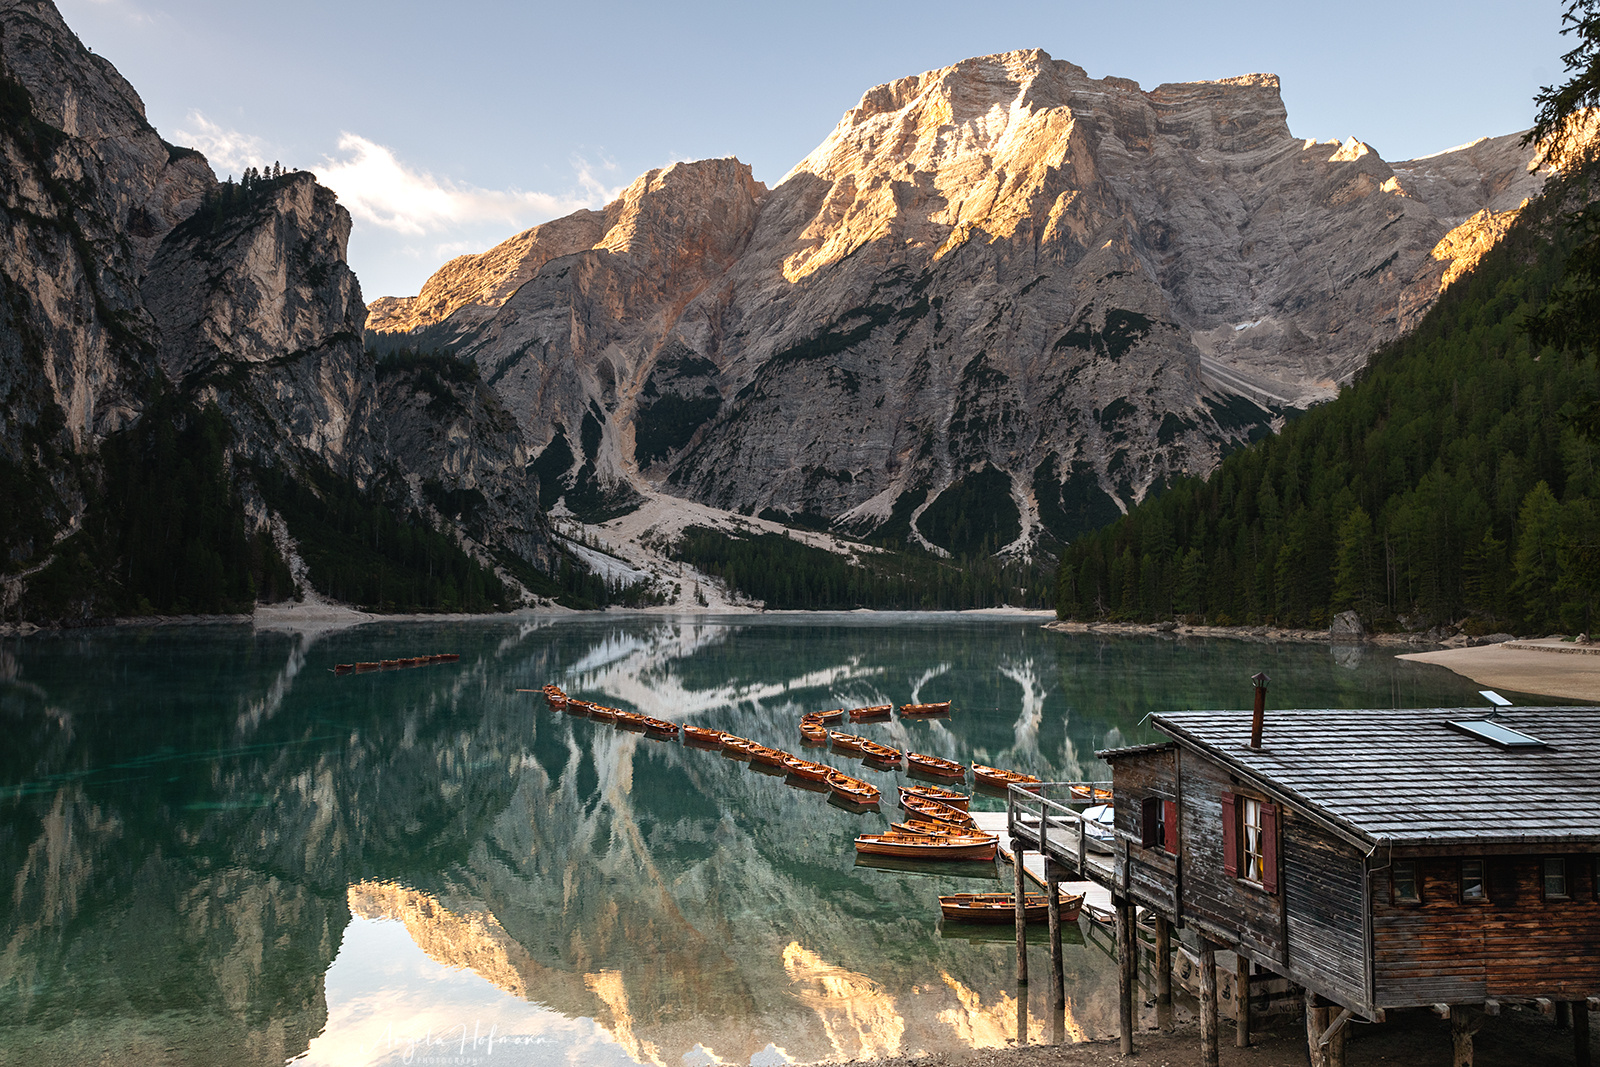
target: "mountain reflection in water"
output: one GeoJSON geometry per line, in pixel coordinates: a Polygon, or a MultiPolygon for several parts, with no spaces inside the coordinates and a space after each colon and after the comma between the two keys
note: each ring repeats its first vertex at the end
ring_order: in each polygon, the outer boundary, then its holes
{"type": "MultiPolygon", "coordinates": [[[[1149,711],[1245,705],[1251,673],[1268,671],[1276,706],[1401,707],[1476,703],[1471,684],[1444,671],[1374,654],[1341,666],[1325,647],[1061,636],[1040,630],[1037,620],[877,615],[708,619],[597,616],[440,623],[379,622],[317,638],[210,626],[41,635],[0,645],[0,711],[10,743],[0,755],[0,853],[8,876],[0,909],[0,1063],[397,1063],[442,1054],[503,1063],[761,1063],[880,1056],[1107,1034],[1115,1025],[1112,967],[1096,939],[1067,945],[1068,1013],[1052,1020],[1043,980],[1020,1002],[1007,941],[941,930],[935,896],[982,885],[944,867],[935,875],[856,865],[850,839],[895,816],[854,813],[720,755],[548,711],[532,689],[552,680],[576,695],[802,752],[795,722],[804,710],[951,698],[952,717],[862,724],[858,732],[902,748],[1066,778],[1102,777],[1095,750],[1154,738],[1142,721],[1149,711]],[[458,651],[459,663],[334,677],[333,663],[458,651]]],[[[905,778],[814,747],[804,754],[863,775],[890,795],[905,778]]]]}

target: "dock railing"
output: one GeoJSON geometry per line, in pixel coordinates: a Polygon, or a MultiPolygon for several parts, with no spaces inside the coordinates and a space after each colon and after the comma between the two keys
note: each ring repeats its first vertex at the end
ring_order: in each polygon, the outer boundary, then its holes
{"type": "Polygon", "coordinates": [[[1052,782],[1013,784],[1008,787],[1008,830],[1013,839],[1023,836],[1037,836],[1039,853],[1049,856],[1052,827],[1059,835],[1057,849],[1075,851],[1078,874],[1085,878],[1089,869],[1086,857],[1089,819],[1082,814],[1085,808],[1110,803],[1111,781],[1094,782],[1052,782]]]}

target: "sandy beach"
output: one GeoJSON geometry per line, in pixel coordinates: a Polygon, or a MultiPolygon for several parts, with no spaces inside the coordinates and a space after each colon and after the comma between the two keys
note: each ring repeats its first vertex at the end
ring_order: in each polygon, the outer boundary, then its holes
{"type": "Polygon", "coordinates": [[[1404,654],[1396,658],[1442,666],[1487,687],[1586,702],[1600,702],[1600,646],[1580,646],[1557,640],[1514,640],[1501,644],[1404,654]]]}

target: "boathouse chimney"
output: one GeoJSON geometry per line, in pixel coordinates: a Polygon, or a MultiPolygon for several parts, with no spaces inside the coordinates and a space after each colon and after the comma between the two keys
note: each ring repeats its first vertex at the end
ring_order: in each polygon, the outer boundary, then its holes
{"type": "Polygon", "coordinates": [[[1254,707],[1249,748],[1259,750],[1262,745],[1267,686],[1270,678],[1262,671],[1251,678],[1254,685],[1254,707]]]}

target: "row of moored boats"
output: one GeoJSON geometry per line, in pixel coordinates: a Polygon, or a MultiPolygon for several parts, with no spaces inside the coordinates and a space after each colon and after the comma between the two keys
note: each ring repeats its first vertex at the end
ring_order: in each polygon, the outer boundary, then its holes
{"type": "MultiPolygon", "coordinates": [[[[728,732],[666,721],[572,697],[551,683],[541,690],[550,708],[665,739],[680,737],[685,745],[720,750],[726,755],[786,774],[803,785],[825,786],[838,801],[856,810],[877,809],[881,799],[879,787],[841,770],[728,732]]],[[[858,854],[903,860],[994,861],[997,852],[998,836],[979,829],[970,812],[970,795],[944,785],[899,786],[899,803],[905,815],[902,821],[891,822],[889,832],[860,834],[854,841],[858,854]]],[[[898,749],[867,738],[829,728],[842,721],[863,722],[891,718],[893,705],[876,706],[805,713],[800,722],[802,743],[817,746],[831,744],[836,752],[857,756],[876,769],[897,770],[903,765],[925,776],[964,783],[969,767],[953,760],[898,749]]],[[[982,922],[1014,921],[1015,908],[1011,894],[959,894],[939,897],[946,918],[982,922]]],[[[973,762],[971,770],[975,784],[996,789],[1040,781],[1037,777],[973,762]]],[[[949,715],[950,702],[902,705],[901,717],[949,715]]],[[[1043,918],[1049,901],[1042,893],[1025,895],[1025,913],[1030,921],[1043,918]]],[[[1075,921],[1082,896],[1062,896],[1064,921],[1075,921]]]]}
{"type": "Polygon", "coordinates": [[[416,667],[439,663],[459,661],[461,655],[454,653],[441,653],[426,656],[335,664],[333,673],[341,675],[345,674],[416,667]]]}

